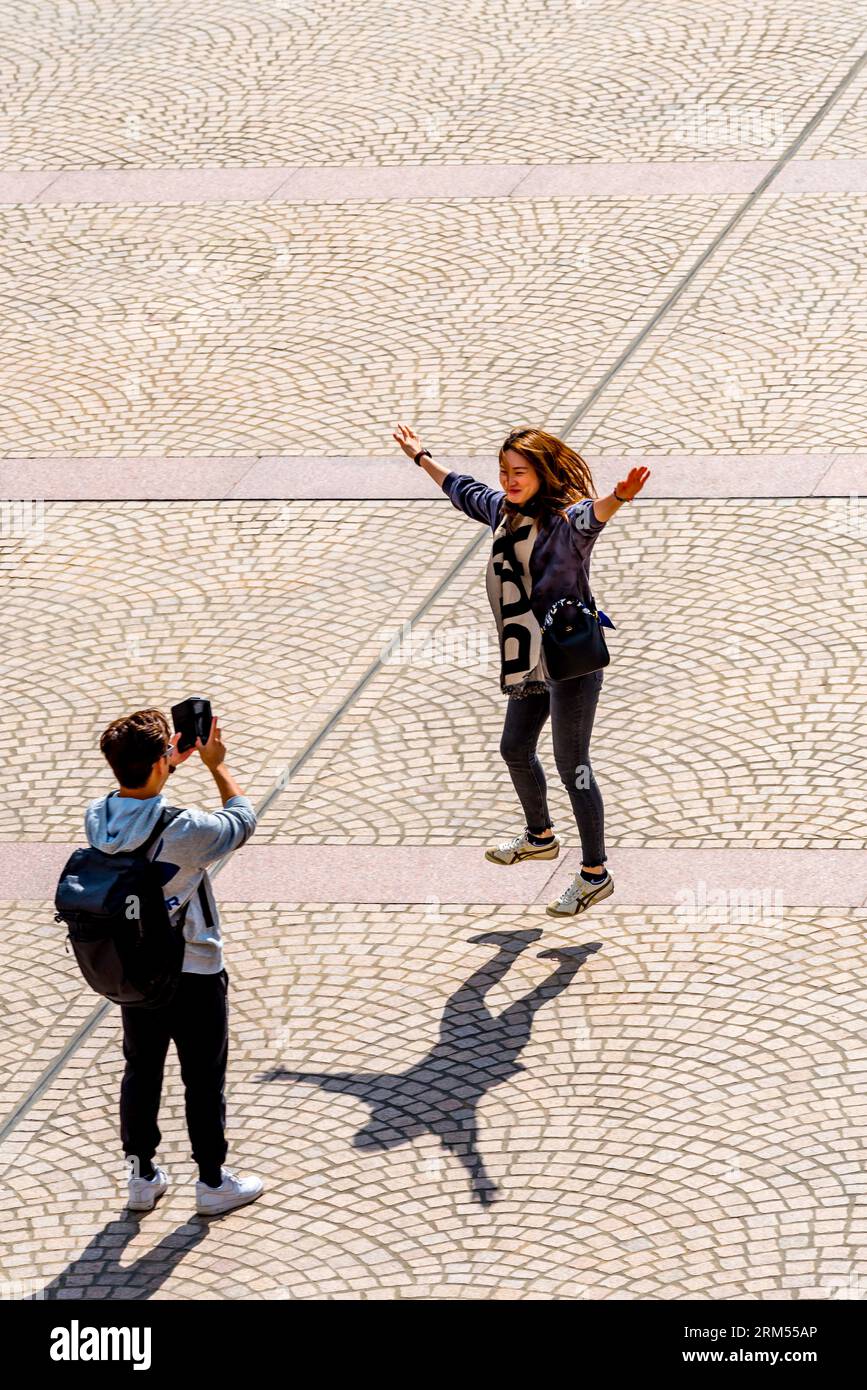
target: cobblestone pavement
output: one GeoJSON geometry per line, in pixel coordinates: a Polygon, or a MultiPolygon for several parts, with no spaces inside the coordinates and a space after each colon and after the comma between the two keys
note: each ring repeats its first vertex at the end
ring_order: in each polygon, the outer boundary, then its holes
{"type": "MultiPolygon", "coordinates": [[[[613,661],[603,676],[592,763],[605,795],[609,847],[645,846],[859,849],[867,833],[863,795],[866,749],[854,729],[863,722],[865,631],[862,540],[846,533],[847,504],[837,499],[651,502],[607,528],[595,545],[592,575],[596,599],[621,627],[608,639],[613,661]],[[821,611],[832,594],[829,615],[815,624],[806,615],[821,611]],[[803,565],[806,535],[813,563],[803,565]]],[[[520,828],[512,785],[497,749],[506,705],[498,691],[495,635],[484,589],[485,550],[461,570],[418,627],[401,633],[391,658],[287,790],[262,831],[262,840],[421,844],[479,843],[520,828]]],[[[578,842],[565,790],[558,780],[547,727],[541,740],[553,814],[568,843],[578,842]]]]}
{"type": "Polygon", "coordinates": [[[823,454],[862,448],[864,419],[859,383],[867,371],[867,345],[863,307],[867,278],[860,247],[867,208],[867,196],[851,194],[842,199],[827,195],[771,199],[747,218],[723,251],[695,281],[659,330],[645,341],[614,389],[584,418],[585,444],[603,452],[712,452],[744,455],[805,450],[823,454]]]}
{"type": "Polygon", "coordinates": [[[816,158],[855,159],[867,157],[867,112],[864,107],[867,94],[867,74],[862,72],[841,99],[838,107],[821,126],[805,147],[804,153],[816,158]]]}
{"type": "MultiPolygon", "coordinates": [[[[163,207],[70,205],[0,209],[7,268],[18,288],[0,329],[3,456],[340,454],[388,454],[393,419],[409,417],[443,451],[490,454],[509,429],[533,415],[556,421],[606,373],[744,201],[736,196],[473,198],[400,202],[182,204],[163,207]],[[22,342],[29,389],[20,389],[22,342]]],[[[771,196],[746,216],[586,415],[581,441],[596,453],[766,453],[859,451],[864,441],[861,384],[867,371],[862,309],[867,280],[861,249],[867,193],[771,196]]]]}
{"type": "MultiPolygon", "coordinates": [[[[259,833],[261,841],[410,844],[482,843],[514,821],[516,799],[497,749],[505,705],[497,690],[495,630],[483,586],[484,550],[462,566],[418,625],[407,621],[430,589],[430,576],[446,574],[480,530],[445,502],[50,504],[39,529],[5,549],[6,592],[0,742],[8,794],[0,806],[0,833],[20,839],[68,841],[81,835],[81,807],[106,781],[94,747],[116,708],[171,704],[181,690],[206,688],[228,713],[227,728],[249,773],[244,785],[259,800],[377,658],[382,668],[292,781],[259,833]],[[226,653],[213,671],[211,624],[216,615],[226,653]],[[135,548],[135,568],[119,573],[117,556],[135,548]],[[45,721],[58,732],[46,745],[45,721]]],[[[604,785],[612,845],[857,849],[865,842],[865,748],[846,739],[865,708],[863,542],[847,532],[848,506],[842,499],[648,502],[604,531],[594,553],[594,593],[618,625],[597,719],[596,773],[604,785]],[[625,708],[631,712],[626,747],[616,733],[625,708]],[[808,623],[830,595],[834,595],[827,621],[808,623]],[[812,565],[804,571],[804,536],[809,535],[812,565]]],[[[552,813],[570,838],[568,800],[555,772],[546,730],[552,813]]],[[[209,779],[197,765],[184,769],[184,795],[212,797],[209,779]]]]}
{"type": "MultiPolygon", "coordinates": [[[[13,499],[1,508],[0,847],[13,870],[0,905],[0,1296],[66,1298],[741,1299],[862,1297],[867,1271],[864,886],[864,447],[865,10],[862,2],[569,0],[360,3],[12,0],[8,14],[0,172],[0,455],[13,499]],[[123,707],[169,702],[199,689],[222,709],[239,775],[261,805],[262,880],[223,878],[231,1009],[230,1158],[268,1180],[261,1202],[210,1225],[196,1220],[178,1069],[170,1065],[161,1119],[171,1192],[141,1221],[126,1214],[116,1128],[120,1020],[85,989],[26,856],[79,840],[83,804],[107,785],[94,750],[98,730],[123,707]],[[592,752],[606,800],[608,855],[663,854],[680,898],[616,896],[567,924],[544,915],[542,882],[493,903],[466,856],[521,825],[498,745],[503,710],[483,575],[488,540],[407,464],[389,493],[393,423],[410,420],[436,454],[485,476],[508,428],[539,421],[609,468],[658,460],[643,498],[611,521],[593,555],[593,592],[615,621],[592,752]],[[389,848],[425,859],[427,901],[406,902],[389,848]],[[329,867],[313,891],[280,878],[295,847],[329,867]],[[365,888],[346,871],[355,845],[366,864],[365,888]]],[[[543,732],[553,817],[572,852],[578,842],[543,732]]],[[[179,799],[211,803],[210,781],[188,766],[179,799]]]]}
{"type": "Polygon", "coordinates": [[[488,448],[528,414],[557,415],[585,378],[609,365],[732,212],[737,199],[694,197],[659,201],[656,225],[644,199],[461,200],[396,203],[183,205],[168,207],[28,207],[0,213],[19,293],[3,329],[10,344],[26,336],[27,392],[16,387],[7,353],[0,354],[4,454],[236,454],[393,452],[393,420],[410,417],[445,449],[488,448]]]}
{"type": "Polygon", "coordinates": [[[314,0],[214,0],[206,17],[180,0],[151,0],[146,13],[130,0],[60,0],[50,7],[30,0],[13,3],[8,63],[16,82],[4,152],[5,167],[26,169],[88,167],[457,162],[612,160],[754,158],[757,151],[775,154],[820,106],[865,30],[860,0],[817,5],[800,0],[718,0],[713,6],[677,0],[655,10],[640,0],[531,0],[520,5],[473,0],[438,0],[420,7],[389,0],[319,4],[314,0]]]}
{"type": "MultiPolygon", "coordinates": [[[[430,590],[430,575],[446,575],[471,540],[455,510],[433,503],[290,503],[252,503],[50,504],[32,517],[29,531],[0,545],[0,569],[4,584],[4,647],[0,657],[0,743],[7,792],[0,811],[0,834],[22,839],[74,839],[81,834],[82,805],[106,788],[106,773],[94,751],[102,730],[119,709],[156,705],[167,710],[186,691],[208,690],[214,706],[226,710],[224,728],[245,771],[246,790],[259,799],[379,655],[387,621],[407,622],[430,590]],[[221,657],[214,669],[214,630],[221,632],[221,657]]],[[[183,769],[184,795],[214,798],[211,781],[197,759],[183,769]]]]}
{"type": "Polygon", "coordinates": [[[94,994],[82,989],[80,979],[53,920],[53,909],[47,903],[21,902],[4,907],[2,914],[3,929],[0,957],[2,961],[4,1049],[0,1061],[0,1089],[6,1114],[36,1086],[43,1071],[53,1062],[61,1046],[73,1036],[100,1002],[94,994]]]}
{"type": "Polygon", "coordinates": [[[192,1169],[183,1136],[183,1099],[172,1067],[161,1119],[173,1189],[155,1213],[137,1221],[122,1212],[112,1099],[117,1079],[118,1029],[112,1011],[64,1082],[49,1089],[2,1151],[6,1197],[1,1230],[15,1250],[6,1271],[54,1297],[706,1298],[833,1297],[863,1277],[867,1213],[862,1155],[866,1103],[852,1083],[863,1070],[864,913],[790,912],[745,924],[692,922],[659,912],[632,914],[608,907],[594,923],[538,934],[538,921],[510,908],[359,909],[347,904],[262,905],[229,915],[233,1044],[230,1078],[232,1154],[269,1178],[268,1193],[251,1211],[208,1226],[192,1216],[192,1169]],[[538,952],[560,947],[561,957],[541,960],[538,952]]]}

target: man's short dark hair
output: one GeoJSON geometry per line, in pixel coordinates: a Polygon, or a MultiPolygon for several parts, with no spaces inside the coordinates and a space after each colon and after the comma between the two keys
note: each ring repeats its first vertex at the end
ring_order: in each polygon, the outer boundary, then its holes
{"type": "Polygon", "coordinates": [[[145,709],[113,721],[102,734],[99,745],[121,787],[135,790],[144,786],[150,776],[155,762],[164,755],[170,739],[170,729],[165,715],[159,709],[145,709]]]}

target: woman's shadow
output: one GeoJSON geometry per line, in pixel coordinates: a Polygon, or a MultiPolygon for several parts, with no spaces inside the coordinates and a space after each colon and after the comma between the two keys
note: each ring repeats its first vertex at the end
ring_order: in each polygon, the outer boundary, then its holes
{"type": "Polygon", "coordinates": [[[504,977],[517,957],[542,935],[540,929],[504,933],[484,933],[470,940],[498,946],[498,953],[454,992],[445,1005],[437,1043],[424,1058],[402,1073],[302,1072],[277,1068],[262,1075],[259,1079],[313,1083],[324,1090],[356,1096],[370,1106],[371,1118],[352,1138],[353,1147],[367,1151],[391,1149],[426,1134],[432,1134],[458,1159],[468,1173],[473,1196],[485,1207],[493,1201],[498,1188],[487,1174],[478,1147],[476,1108],[488,1089],[526,1069],[516,1060],[529,1039],[536,1010],[567,987],[586,960],[601,948],[600,943],[589,943],[569,949],[552,949],[539,952],[540,958],[557,960],[556,968],[541,984],[494,1016],[484,1001],[489,990],[504,977]]]}

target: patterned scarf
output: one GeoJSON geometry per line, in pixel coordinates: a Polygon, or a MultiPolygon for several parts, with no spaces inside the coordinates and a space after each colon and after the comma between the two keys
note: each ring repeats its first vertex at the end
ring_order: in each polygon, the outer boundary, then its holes
{"type": "Polygon", "coordinates": [[[538,532],[538,500],[534,497],[525,505],[512,530],[505,528],[509,515],[504,516],[494,533],[493,546],[486,573],[487,594],[497,624],[501,660],[500,691],[513,698],[546,693],[545,674],[541,629],[530,604],[531,590],[530,557],[538,532]]]}

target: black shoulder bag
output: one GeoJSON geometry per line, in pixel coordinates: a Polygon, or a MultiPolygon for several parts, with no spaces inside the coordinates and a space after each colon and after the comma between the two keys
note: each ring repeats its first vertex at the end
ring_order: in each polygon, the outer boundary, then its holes
{"type": "Polygon", "coordinates": [[[615,629],[609,617],[599,610],[591,596],[592,609],[577,598],[567,597],[557,601],[548,609],[542,624],[542,639],[545,662],[551,681],[569,680],[601,669],[610,663],[610,656],[602,630],[605,626],[615,629]]]}

